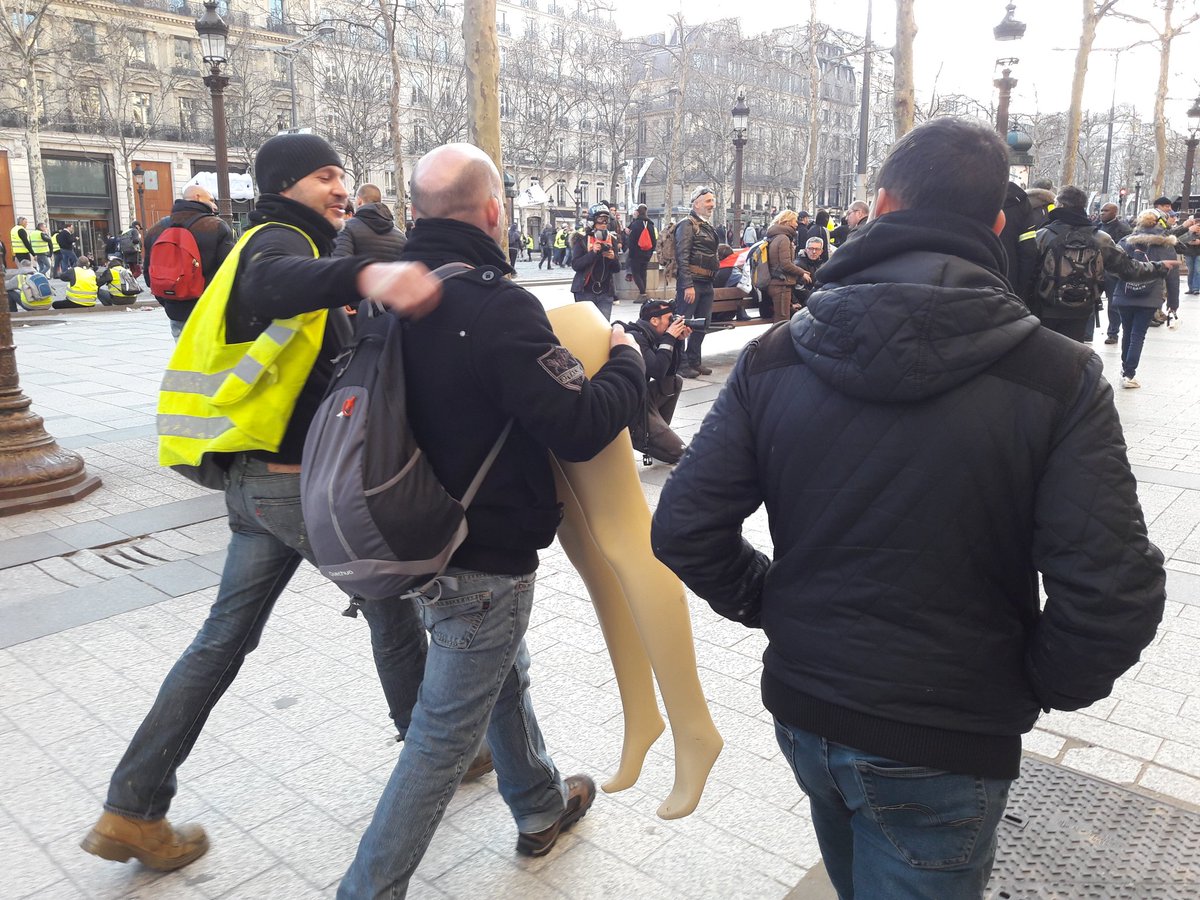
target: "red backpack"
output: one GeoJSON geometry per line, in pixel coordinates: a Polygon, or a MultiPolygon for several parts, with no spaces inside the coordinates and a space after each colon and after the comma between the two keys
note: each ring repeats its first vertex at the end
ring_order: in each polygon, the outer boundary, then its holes
{"type": "Polygon", "coordinates": [[[165,229],[154,242],[150,251],[150,290],[157,298],[185,301],[197,300],[204,291],[206,285],[198,245],[190,229],[193,224],[206,215],[202,213],[185,224],[176,224],[165,229]]]}

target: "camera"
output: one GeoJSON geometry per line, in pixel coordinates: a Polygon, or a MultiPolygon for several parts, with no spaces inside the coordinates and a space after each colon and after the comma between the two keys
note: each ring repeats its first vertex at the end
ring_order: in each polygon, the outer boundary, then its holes
{"type": "Polygon", "coordinates": [[[707,318],[696,318],[684,319],[678,315],[672,316],[672,323],[682,320],[685,326],[693,331],[704,330],[707,325],[707,318]]]}

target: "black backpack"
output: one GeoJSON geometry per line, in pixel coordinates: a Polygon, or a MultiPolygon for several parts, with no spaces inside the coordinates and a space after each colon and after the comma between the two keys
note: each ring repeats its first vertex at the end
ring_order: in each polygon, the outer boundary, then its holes
{"type": "Polygon", "coordinates": [[[1093,229],[1082,227],[1069,227],[1054,236],[1043,251],[1040,268],[1040,287],[1038,294],[1046,307],[1074,310],[1090,310],[1096,307],[1104,272],[1103,257],[1093,229]]]}
{"type": "MultiPolygon", "coordinates": [[[[425,591],[442,572],[467,535],[466,511],[512,428],[512,419],[505,425],[463,496],[456,499],[445,490],[418,444],[408,422],[403,350],[403,320],[364,300],[355,319],[355,337],[351,346],[336,360],[333,378],[308,432],[303,452],[300,485],[303,518],[313,555],[320,572],[351,595],[369,600],[381,600],[425,591]]],[[[453,262],[436,269],[433,274],[445,280],[473,269],[466,264],[453,262]]],[[[499,272],[485,269],[483,276],[499,280],[499,272]]]]}

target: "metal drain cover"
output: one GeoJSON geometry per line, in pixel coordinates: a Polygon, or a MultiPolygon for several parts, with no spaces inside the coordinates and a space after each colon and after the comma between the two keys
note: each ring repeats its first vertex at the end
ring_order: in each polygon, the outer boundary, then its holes
{"type": "Polygon", "coordinates": [[[1195,900],[1200,896],[1200,814],[1049,763],[1027,757],[1022,760],[1021,777],[1013,785],[1005,818],[999,827],[996,861],[985,895],[986,900],[1195,900]]]}

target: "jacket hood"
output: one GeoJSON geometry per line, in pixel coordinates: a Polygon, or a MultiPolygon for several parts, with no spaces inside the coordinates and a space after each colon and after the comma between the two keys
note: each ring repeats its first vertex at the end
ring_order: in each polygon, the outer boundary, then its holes
{"type": "Polygon", "coordinates": [[[353,219],[364,222],[373,231],[378,234],[389,234],[395,226],[393,214],[386,206],[376,203],[369,203],[361,206],[356,210],[353,219]]]}
{"type": "Polygon", "coordinates": [[[819,289],[809,298],[807,309],[792,319],[789,328],[795,348],[805,364],[835,391],[874,402],[906,402],[939,395],[977,375],[1036,331],[1040,323],[1014,294],[1003,275],[1005,255],[997,236],[983,224],[949,212],[934,217],[921,210],[901,210],[863,225],[854,241],[846,243],[818,272],[819,289]]]}
{"type": "Polygon", "coordinates": [[[769,227],[767,233],[768,238],[777,236],[783,234],[794,239],[797,233],[796,228],[788,225],[778,224],[769,227]]]}
{"type": "Polygon", "coordinates": [[[1147,228],[1139,228],[1133,233],[1126,236],[1123,240],[1127,245],[1147,247],[1152,246],[1175,246],[1178,242],[1178,238],[1174,235],[1165,233],[1153,226],[1147,228]]]}

